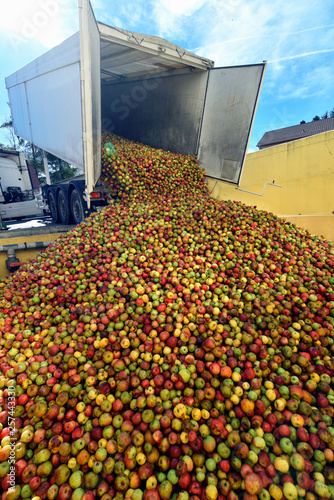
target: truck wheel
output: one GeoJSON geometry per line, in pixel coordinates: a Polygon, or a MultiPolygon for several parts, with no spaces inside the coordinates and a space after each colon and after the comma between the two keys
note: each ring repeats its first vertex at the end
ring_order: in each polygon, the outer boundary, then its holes
{"type": "Polygon", "coordinates": [[[49,192],[48,195],[48,204],[53,222],[55,223],[59,223],[60,221],[60,217],[57,205],[55,196],[53,192],[49,192]]]}
{"type": "Polygon", "coordinates": [[[71,223],[71,216],[69,208],[65,194],[63,191],[59,191],[58,196],[58,204],[60,217],[62,224],[67,225],[71,223]]]}
{"type": "Polygon", "coordinates": [[[76,224],[80,224],[85,218],[84,211],[84,202],[81,195],[80,194],[77,189],[74,189],[71,194],[71,199],[70,203],[71,211],[74,223],[76,224]]]}

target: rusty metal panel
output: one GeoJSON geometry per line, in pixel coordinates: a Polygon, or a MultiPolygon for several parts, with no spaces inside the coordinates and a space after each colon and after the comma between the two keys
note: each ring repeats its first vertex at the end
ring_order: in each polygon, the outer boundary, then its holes
{"type": "Polygon", "coordinates": [[[199,161],[208,176],[233,183],[238,184],[241,175],[254,118],[266,65],[264,63],[255,65],[210,69],[202,125],[199,142],[199,161]]]}

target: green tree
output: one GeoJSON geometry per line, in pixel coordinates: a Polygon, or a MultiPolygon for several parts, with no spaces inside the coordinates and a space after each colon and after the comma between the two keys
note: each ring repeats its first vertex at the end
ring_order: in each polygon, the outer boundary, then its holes
{"type": "Polygon", "coordinates": [[[325,112],[321,117],[318,115],[315,116],[312,121],[316,121],[320,120],[334,117],[334,107],[330,112],[326,111],[325,112]]]}
{"type": "Polygon", "coordinates": [[[72,166],[68,163],[55,156],[50,153],[47,153],[47,157],[49,168],[51,180],[53,183],[72,177],[77,173],[78,169],[72,166]]]}
{"type": "Polygon", "coordinates": [[[17,136],[16,135],[14,131],[13,124],[12,120],[7,118],[6,120],[0,127],[5,133],[5,140],[6,138],[8,144],[2,144],[3,147],[7,149],[19,150],[19,148],[23,146],[24,141],[17,136]]]}

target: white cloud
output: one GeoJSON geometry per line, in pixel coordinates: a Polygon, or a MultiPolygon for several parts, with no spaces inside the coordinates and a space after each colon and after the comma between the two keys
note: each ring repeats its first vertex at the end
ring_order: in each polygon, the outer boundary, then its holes
{"type": "Polygon", "coordinates": [[[184,15],[188,16],[193,14],[206,3],[206,0],[159,0],[157,3],[157,9],[166,12],[170,16],[180,16],[184,15]]]}
{"type": "Polygon", "coordinates": [[[282,81],[282,83],[277,90],[276,97],[278,100],[291,99],[299,100],[299,101],[315,97],[319,98],[328,94],[330,94],[334,86],[334,75],[331,66],[318,66],[314,66],[302,68],[296,67],[292,69],[292,78],[282,81]]]}
{"type": "Polygon", "coordinates": [[[334,52],[334,48],[332,49],[328,49],[313,51],[299,54],[295,54],[290,56],[282,57],[278,59],[270,61],[268,62],[279,62],[284,61],[306,57],[312,55],[316,55],[325,53],[334,52]]]}
{"type": "MultiPolygon", "coordinates": [[[[334,25],[326,23],[331,18],[330,5],[324,0],[315,1],[311,0],[297,0],[293,2],[287,2],[283,0],[272,0],[269,4],[268,0],[178,0],[173,0],[168,2],[164,0],[154,0],[154,18],[157,23],[161,36],[169,37],[172,41],[176,38],[194,40],[196,45],[185,47],[201,55],[214,59],[217,65],[233,65],[260,62],[264,60],[277,61],[300,54],[329,50],[333,48],[334,25]]],[[[280,69],[280,65],[276,65],[276,69],[280,69]]]]}
{"type": "Polygon", "coordinates": [[[3,1],[0,5],[0,29],[7,37],[13,48],[22,49],[22,45],[34,41],[38,41],[47,48],[54,47],[77,29],[77,20],[78,16],[76,4],[70,0],[28,0],[16,0],[14,1],[3,1]]]}
{"type": "Polygon", "coordinates": [[[159,35],[166,38],[170,38],[172,42],[174,37],[178,37],[182,38],[186,36],[185,33],[189,34],[195,22],[198,11],[205,7],[209,2],[205,0],[156,0],[153,9],[153,18],[157,25],[159,35]],[[189,24],[189,20],[191,17],[191,24],[189,24]]]}

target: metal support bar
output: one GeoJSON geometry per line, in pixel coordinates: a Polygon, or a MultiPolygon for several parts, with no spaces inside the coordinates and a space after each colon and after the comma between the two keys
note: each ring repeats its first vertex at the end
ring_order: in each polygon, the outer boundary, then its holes
{"type": "Polygon", "coordinates": [[[101,69],[101,73],[105,74],[111,77],[114,77],[120,80],[124,80],[125,78],[125,77],[116,73],[109,71],[110,70],[101,69]]]}
{"type": "Polygon", "coordinates": [[[262,193],[257,193],[250,191],[242,189],[238,187],[234,188],[237,190],[251,194],[258,196],[263,196],[265,189],[267,185],[272,185],[272,186],[281,188],[283,186],[275,184],[274,181],[272,183],[270,182],[265,183],[262,193]]]}
{"type": "Polygon", "coordinates": [[[47,157],[45,152],[43,149],[43,162],[44,170],[46,178],[46,183],[50,185],[51,183],[49,170],[48,165],[47,157]]]}
{"type": "Polygon", "coordinates": [[[10,245],[4,245],[0,246],[0,252],[9,252],[7,251],[11,249],[18,250],[24,250],[36,248],[44,248],[50,245],[54,241],[43,241],[39,242],[34,242],[22,243],[10,245]]]}

